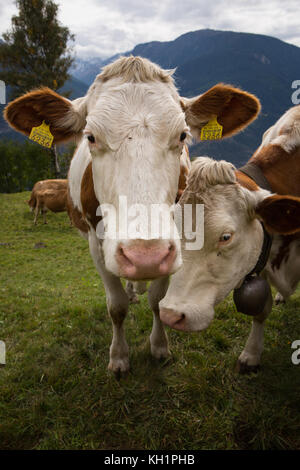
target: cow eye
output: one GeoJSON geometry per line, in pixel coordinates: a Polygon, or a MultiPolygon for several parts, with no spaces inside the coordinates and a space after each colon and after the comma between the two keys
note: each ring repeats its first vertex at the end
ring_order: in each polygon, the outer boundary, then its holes
{"type": "Polygon", "coordinates": [[[93,144],[94,142],[95,144],[95,139],[93,135],[92,134],[88,134],[87,137],[87,138],[89,141],[89,142],[93,144]]]}
{"type": "Polygon", "coordinates": [[[187,133],[186,132],[182,132],[180,136],[180,141],[182,142],[186,139],[187,135],[187,133]]]}
{"type": "Polygon", "coordinates": [[[228,232],[229,233],[223,233],[219,239],[219,243],[222,245],[224,245],[230,242],[233,236],[233,234],[228,232]]]}

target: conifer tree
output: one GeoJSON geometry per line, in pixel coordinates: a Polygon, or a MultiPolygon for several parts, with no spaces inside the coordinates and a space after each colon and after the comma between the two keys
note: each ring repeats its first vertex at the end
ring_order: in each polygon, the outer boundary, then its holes
{"type": "MultiPolygon", "coordinates": [[[[61,88],[69,77],[68,70],[74,60],[70,44],[74,39],[68,28],[60,24],[58,20],[58,5],[51,0],[15,0],[18,8],[18,14],[12,17],[10,30],[3,34],[3,40],[0,44],[0,79],[4,81],[9,88],[11,100],[37,87],[46,86],[54,90],[61,88]]],[[[59,170],[55,145],[51,151],[55,162],[56,174],[59,170]]]]}

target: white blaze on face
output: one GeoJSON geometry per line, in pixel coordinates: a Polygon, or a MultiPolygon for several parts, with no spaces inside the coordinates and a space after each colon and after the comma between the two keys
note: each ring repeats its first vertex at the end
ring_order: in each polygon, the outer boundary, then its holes
{"type": "MultiPolygon", "coordinates": [[[[170,207],[175,203],[180,169],[180,157],[183,150],[183,144],[180,140],[181,133],[188,131],[184,116],[172,85],[162,83],[140,84],[128,83],[118,85],[114,79],[113,84],[103,85],[98,99],[88,114],[85,132],[87,138],[93,135],[92,142],[88,141],[92,162],[94,187],[97,198],[105,208],[112,207],[113,218],[109,217],[104,222],[107,233],[111,234],[116,230],[115,238],[109,235],[104,238],[103,249],[107,268],[117,275],[122,275],[120,268],[120,260],[116,256],[121,245],[122,254],[131,247],[131,252],[126,252],[126,257],[133,262],[143,257],[146,264],[151,261],[146,259],[146,242],[139,246],[138,253],[133,253],[134,240],[151,240],[153,244],[148,255],[156,257],[157,262],[165,260],[167,264],[162,268],[161,276],[176,271],[181,264],[179,240],[175,238],[176,230],[170,207]],[[158,204],[163,213],[162,218],[166,223],[160,226],[165,228],[159,237],[155,226],[155,215],[158,204]],[[158,244],[152,241],[161,238],[158,244]]],[[[134,279],[134,272],[131,276],[125,265],[124,274],[134,279]]],[[[144,274],[154,277],[155,273],[150,270],[144,274]]],[[[136,272],[136,279],[143,274],[136,272]]]]}
{"type": "Polygon", "coordinates": [[[224,162],[215,162],[207,158],[199,158],[192,166],[192,171],[186,192],[181,203],[196,202],[205,204],[204,247],[198,251],[188,251],[184,249],[184,239],[182,245],[183,267],[172,276],[167,294],[160,304],[161,319],[168,325],[178,329],[187,330],[201,330],[207,327],[213,318],[215,305],[224,299],[243,279],[254,267],[258,259],[262,247],[263,235],[261,224],[255,216],[255,207],[269,193],[263,190],[251,192],[243,188],[235,182],[234,170],[231,164],[224,162]],[[195,199],[193,175],[199,178],[199,190],[195,199]],[[192,191],[188,192],[190,186],[192,191]]]}

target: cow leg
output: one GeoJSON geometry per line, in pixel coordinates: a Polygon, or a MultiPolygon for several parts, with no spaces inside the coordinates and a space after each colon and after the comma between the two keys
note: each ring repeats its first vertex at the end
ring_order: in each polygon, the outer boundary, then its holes
{"type": "Polygon", "coordinates": [[[46,215],[47,210],[44,208],[42,210],[43,216],[44,224],[47,224],[46,215]]]}
{"type": "Polygon", "coordinates": [[[170,353],[168,346],[168,339],[162,323],[159,316],[159,302],[166,294],[168,286],[168,277],[164,277],[153,281],[150,286],[148,292],[148,296],[149,304],[153,312],[153,325],[152,330],[150,335],[150,339],[151,353],[155,358],[160,359],[168,357],[170,353]]]}
{"type": "Polygon", "coordinates": [[[34,215],[35,213],[34,221],[35,226],[37,223],[37,219],[39,212],[39,201],[37,200],[35,208],[35,209],[34,215]]]}
{"type": "Polygon", "coordinates": [[[247,341],[244,349],[240,355],[238,361],[237,365],[237,369],[239,373],[245,373],[254,372],[258,370],[260,363],[261,355],[263,351],[264,341],[264,323],[272,309],[273,299],[270,291],[265,307],[263,311],[260,315],[253,317],[252,327],[247,341]]]}
{"type": "Polygon", "coordinates": [[[90,252],[97,270],[103,282],[106,294],[106,299],[108,311],[111,317],[113,328],[113,336],[110,348],[110,359],[108,369],[118,374],[129,370],[129,349],[126,341],[123,323],[127,313],[129,304],[128,297],[121,283],[120,279],[107,271],[105,267],[99,242],[95,234],[89,233],[89,244],[90,252]]]}
{"type": "Polygon", "coordinates": [[[279,292],[277,292],[275,298],[275,305],[283,304],[286,303],[286,300],[283,295],[279,292]]]}

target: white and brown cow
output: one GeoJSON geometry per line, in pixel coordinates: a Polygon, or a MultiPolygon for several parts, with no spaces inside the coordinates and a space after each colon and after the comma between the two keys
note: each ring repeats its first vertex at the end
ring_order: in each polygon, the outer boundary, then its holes
{"type": "MultiPolygon", "coordinates": [[[[148,220],[140,219],[140,231],[142,235],[136,238],[120,236],[109,237],[110,224],[106,219],[104,241],[98,238],[96,232],[97,226],[101,219],[101,213],[96,214],[99,204],[114,206],[117,216],[127,218],[125,209],[119,208],[120,197],[126,197],[128,206],[139,204],[149,210],[153,204],[160,204],[169,209],[174,203],[178,189],[180,166],[185,151],[184,142],[190,131],[197,139],[203,126],[215,116],[223,127],[223,137],[230,136],[247,126],[258,115],[260,104],[256,97],[228,85],[218,84],[202,95],[188,99],[179,97],[172,76],[172,71],[164,70],[146,59],[138,57],[122,57],[104,68],[89,89],[87,95],[72,102],[45,88],[31,92],[15,100],[6,107],[5,116],[12,127],[27,135],[44,120],[48,123],[55,142],[62,142],[74,136],[80,140],[71,163],[68,178],[73,223],[88,240],[92,257],[105,286],[108,310],[112,318],[113,332],[109,368],[114,371],[126,371],[129,367],[129,356],[123,326],[128,307],[128,297],[120,281],[122,277],[135,281],[147,279],[153,280],[149,290],[149,301],[154,313],[154,321],[150,341],[152,354],[158,358],[168,355],[168,341],[159,317],[158,302],[166,292],[169,274],[174,273],[181,265],[180,243],[171,233],[162,238],[147,238],[148,220]]],[[[174,223],[172,214],[168,213],[170,228],[174,223]]]]}
{"type": "MultiPolygon", "coordinates": [[[[210,324],[214,316],[214,307],[220,302],[235,288],[239,287],[246,275],[252,271],[259,259],[264,238],[261,220],[269,233],[274,236],[268,262],[263,274],[278,289],[277,300],[285,299],[293,293],[300,279],[300,105],[287,111],[276,124],[264,134],[262,144],[249,161],[260,171],[271,187],[272,193],[260,188],[251,177],[235,169],[231,163],[223,161],[218,162],[207,157],[198,158],[193,164],[185,191],[179,204],[204,204],[204,247],[197,251],[188,251],[182,248],[183,266],[172,278],[166,296],[160,303],[160,318],[166,324],[178,330],[190,331],[203,330],[210,324]]],[[[272,307],[272,297],[270,292],[263,311],[254,317],[250,335],[238,364],[241,371],[251,370],[259,365],[263,346],[263,332],[264,322],[272,307]]]]}

